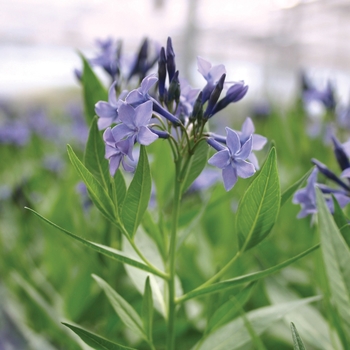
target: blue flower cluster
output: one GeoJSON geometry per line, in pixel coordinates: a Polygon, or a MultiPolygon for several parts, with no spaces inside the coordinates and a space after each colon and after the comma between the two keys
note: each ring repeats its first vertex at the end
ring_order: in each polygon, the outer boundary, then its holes
{"type": "MultiPolygon", "coordinates": [[[[138,87],[128,91],[129,84],[128,79],[115,79],[109,89],[108,101],[98,101],[95,106],[95,111],[99,118],[98,123],[100,130],[105,130],[103,136],[106,147],[105,157],[110,161],[110,172],[113,177],[121,163],[126,172],[134,170],[127,160],[133,161],[132,149],[135,143],[147,146],[159,138],[169,139],[173,143],[184,145],[181,140],[186,140],[187,144],[194,144],[207,140],[208,144],[219,152],[209,159],[209,163],[221,169],[226,190],[230,190],[236,182],[238,177],[246,178],[252,176],[258,167],[257,159],[253,152],[262,149],[267,140],[263,136],[254,134],[254,126],[250,118],[247,118],[242,127],[242,131],[236,131],[226,127],[227,137],[207,132],[205,126],[209,119],[232,103],[237,102],[246,95],[248,88],[242,81],[236,82],[226,82],[226,70],[224,65],[214,65],[198,56],[198,71],[204,77],[206,83],[202,89],[192,88],[188,82],[180,76],[176,68],[175,55],[171,38],[168,38],[166,46],[161,48],[158,55],[158,74],[153,73],[145,76],[138,87]],[[226,95],[221,98],[224,89],[226,95]]],[[[151,64],[154,60],[148,57],[148,50],[140,50],[143,54],[139,54],[131,69],[134,75],[138,73],[140,77],[151,68],[151,64]]],[[[114,71],[114,77],[124,69],[115,63],[121,61],[119,56],[113,64],[108,63],[109,71],[114,71]]],[[[108,48],[105,57],[94,61],[105,67],[110,56],[108,48]]],[[[106,47],[110,48],[110,41],[106,47]]]]}

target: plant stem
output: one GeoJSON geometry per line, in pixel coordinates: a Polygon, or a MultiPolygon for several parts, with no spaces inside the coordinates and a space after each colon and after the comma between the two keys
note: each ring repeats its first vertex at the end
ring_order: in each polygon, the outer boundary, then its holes
{"type": "Polygon", "coordinates": [[[168,317],[167,340],[167,350],[173,350],[175,345],[175,316],[176,312],[175,293],[175,286],[176,266],[175,262],[176,258],[176,251],[177,229],[179,213],[181,196],[181,179],[179,178],[181,170],[181,159],[175,162],[176,168],[175,182],[174,197],[174,203],[172,217],[172,226],[170,240],[168,260],[168,273],[169,277],[168,284],[168,317]]]}

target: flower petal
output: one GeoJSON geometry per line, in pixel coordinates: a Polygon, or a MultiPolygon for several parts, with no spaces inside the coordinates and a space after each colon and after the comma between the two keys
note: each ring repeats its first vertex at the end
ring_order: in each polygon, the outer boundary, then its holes
{"type": "Polygon", "coordinates": [[[221,169],[223,169],[229,165],[230,163],[230,157],[229,150],[227,149],[223,149],[225,150],[222,150],[213,155],[208,161],[209,164],[217,167],[221,169]]]}
{"type": "Polygon", "coordinates": [[[239,137],[237,133],[233,130],[228,127],[226,127],[227,136],[226,143],[232,155],[234,155],[241,149],[241,145],[239,137]]]}
{"type": "Polygon", "coordinates": [[[120,153],[110,158],[109,167],[110,172],[111,176],[114,176],[116,172],[120,165],[120,163],[123,157],[124,156],[120,153]]]}
{"type": "Polygon", "coordinates": [[[251,153],[247,159],[248,159],[250,163],[252,163],[255,169],[258,170],[260,169],[258,162],[258,160],[255,154],[253,153],[251,153]]]}
{"type": "Polygon", "coordinates": [[[252,149],[252,136],[250,136],[250,137],[242,146],[240,151],[236,153],[235,157],[236,159],[240,159],[244,160],[248,158],[250,156],[252,149]]]}
{"type": "Polygon", "coordinates": [[[233,188],[233,187],[237,181],[238,177],[237,176],[237,172],[236,168],[232,167],[233,166],[228,166],[222,170],[222,174],[224,183],[225,190],[228,191],[233,188]]]}
{"type": "Polygon", "coordinates": [[[224,65],[222,64],[220,64],[212,67],[209,72],[209,80],[214,83],[215,83],[220,79],[223,74],[226,74],[226,70],[224,65]]]}
{"type": "Polygon", "coordinates": [[[254,175],[255,171],[254,165],[250,163],[243,160],[235,160],[234,163],[236,166],[237,171],[237,175],[242,178],[248,178],[254,175]]]}
{"type": "Polygon", "coordinates": [[[241,129],[241,139],[242,143],[246,142],[246,141],[250,136],[250,135],[254,134],[255,128],[251,118],[247,117],[244,122],[241,129]]]}
{"type": "Polygon", "coordinates": [[[154,75],[156,74],[152,74],[148,76],[147,76],[142,80],[141,85],[141,93],[146,94],[150,89],[158,80],[158,78],[154,75]]]}
{"type": "Polygon", "coordinates": [[[113,119],[118,117],[117,111],[115,107],[112,106],[108,103],[104,101],[100,101],[95,104],[95,111],[97,115],[101,118],[108,118],[113,119]]]}
{"type": "Polygon", "coordinates": [[[114,138],[115,142],[117,142],[127,138],[135,134],[135,131],[125,124],[121,123],[122,124],[119,124],[112,129],[112,134],[114,138]]]}
{"type": "Polygon", "coordinates": [[[252,149],[256,151],[261,150],[263,148],[267,141],[267,138],[261,135],[257,134],[253,134],[253,145],[252,149]]]}
{"type": "Polygon", "coordinates": [[[130,105],[126,103],[122,103],[118,110],[119,118],[122,122],[128,126],[128,127],[133,128],[135,127],[135,121],[134,123],[135,117],[135,109],[130,105]]]}
{"type": "Polygon", "coordinates": [[[109,89],[108,96],[108,101],[111,106],[116,107],[117,107],[118,100],[116,96],[116,93],[115,86],[117,82],[115,80],[110,87],[109,89]]]}
{"type": "Polygon", "coordinates": [[[149,101],[146,102],[141,104],[137,107],[135,109],[134,125],[138,127],[143,126],[147,126],[152,116],[153,110],[153,102],[149,100],[149,101]]]}
{"type": "Polygon", "coordinates": [[[212,66],[210,62],[208,61],[207,61],[199,56],[197,58],[197,64],[198,70],[203,76],[207,81],[208,74],[212,66]]]}
{"type": "Polygon", "coordinates": [[[146,127],[145,126],[141,126],[138,133],[137,137],[137,141],[141,144],[146,146],[158,139],[158,135],[157,135],[150,130],[146,127]]]}

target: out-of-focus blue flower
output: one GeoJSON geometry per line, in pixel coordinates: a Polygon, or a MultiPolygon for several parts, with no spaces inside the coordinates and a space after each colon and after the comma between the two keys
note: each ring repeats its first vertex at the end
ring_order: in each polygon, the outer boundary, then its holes
{"type": "Polygon", "coordinates": [[[110,126],[114,123],[119,122],[118,115],[118,109],[123,102],[122,99],[126,97],[128,91],[123,91],[120,95],[118,100],[117,98],[115,89],[116,81],[114,81],[109,89],[108,98],[108,102],[100,101],[95,104],[95,111],[98,117],[99,117],[98,122],[98,129],[102,130],[110,126]]]}
{"type": "Polygon", "coordinates": [[[12,121],[10,120],[7,121],[0,126],[0,144],[10,144],[18,146],[23,146],[27,144],[30,140],[31,134],[30,130],[26,124],[21,121],[16,119],[12,121]]]}
{"type": "Polygon", "coordinates": [[[222,174],[226,191],[228,191],[234,186],[237,181],[238,177],[247,178],[252,176],[255,172],[254,165],[246,161],[252,150],[252,136],[241,146],[239,135],[233,130],[227,127],[226,128],[227,135],[226,142],[227,147],[221,150],[209,159],[208,163],[221,169],[222,169],[222,174]]]}
{"type": "Polygon", "coordinates": [[[132,146],[129,139],[122,140],[120,141],[116,141],[113,135],[112,131],[110,127],[108,127],[103,134],[103,138],[106,146],[105,149],[105,158],[109,160],[109,167],[111,176],[114,176],[121,163],[125,171],[131,172],[135,169],[124,160],[127,155],[132,161],[133,159],[132,150],[132,146]]]}
{"type": "Polygon", "coordinates": [[[182,78],[181,80],[180,78],[180,84],[181,90],[180,101],[176,112],[176,116],[177,116],[181,119],[182,119],[186,120],[191,114],[193,110],[194,105],[200,91],[200,89],[196,89],[192,88],[188,81],[182,78]]]}
{"type": "Polygon", "coordinates": [[[200,72],[207,82],[206,86],[203,88],[202,93],[202,103],[205,103],[209,98],[215,86],[224,73],[225,74],[226,74],[226,70],[224,65],[223,64],[212,66],[212,64],[204,59],[200,57],[197,57],[197,62],[199,74],[200,72]]]}
{"type": "Polygon", "coordinates": [[[122,104],[119,108],[119,118],[121,123],[115,126],[111,131],[116,142],[126,139],[130,140],[130,143],[133,145],[135,141],[143,145],[148,145],[155,141],[159,137],[150,130],[148,126],[152,117],[153,109],[152,110],[153,105],[152,101],[147,101],[144,103],[139,105],[135,108],[128,104],[122,104]]]}

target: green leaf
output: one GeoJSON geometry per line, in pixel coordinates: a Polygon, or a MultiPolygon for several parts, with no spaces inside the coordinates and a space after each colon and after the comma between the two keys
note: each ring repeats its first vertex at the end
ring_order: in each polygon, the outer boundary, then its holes
{"type": "Polygon", "coordinates": [[[85,166],[104,188],[108,192],[110,188],[110,176],[108,162],[105,158],[105,145],[97,125],[97,118],[95,117],[92,121],[86,146],[84,156],[84,164],[85,166]]]}
{"type": "MultiPolygon", "coordinates": [[[[321,250],[325,266],[326,274],[328,278],[331,295],[334,303],[337,309],[344,326],[344,333],[349,334],[348,330],[350,329],[350,250],[335,223],[331,215],[320,190],[316,187],[316,200],[318,212],[318,222],[321,239],[321,250]]],[[[348,341],[350,344],[350,337],[348,341]]]]}
{"type": "Polygon", "coordinates": [[[349,248],[350,246],[350,227],[348,223],[348,220],[343,212],[343,211],[339,205],[339,204],[334,196],[332,196],[333,201],[334,205],[334,209],[333,218],[343,237],[348,246],[349,248]]]}
{"type": "Polygon", "coordinates": [[[151,193],[151,177],[147,154],[145,147],[141,145],[140,150],[140,156],[135,174],[126,194],[121,214],[123,224],[130,237],[133,237],[142,219],[144,213],[147,209],[151,193]]]}
{"type": "MultiPolygon", "coordinates": [[[[251,342],[251,336],[241,316],[233,321],[222,327],[221,327],[212,333],[199,344],[193,348],[197,350],[224,350],[228,349],[233,350],[241,348],[242,346],[251,342]]],[[[317,296],[315,297],[307,298],[282,304],[264,307],[251,311],[246,314],[247,319],[255,333],[259,336],[275,322],[279,320],[291,311],[298,307],[302,306],[306,304],[321,299],[317,296]]]]}
{"type": "Polygon", "coordinates": [[[135,334],[144,339],[147,339],[147,336],[144,331],[142,321],[140,317],[131,305],[116,292],[109,284],[99,277],[95,275],[92,275],[95,280],[104,291],[112,306],[126,327],[130,328],[135,334]]]}
{"type": "Polygon", "coordinates": [[[152,339],[152,335],[153,315],[153,302],[152,291],[150,283],[150,278],[151,277],[147,276],[145,286],[143,297],[142,312],[142,316],[143,326],[148,339],[151,343],[152,339]]]}
{"type": "Polygon", "coordinates": [[[269,233],[277,220],[280,204],[280,187],[277,169],[276,153],[275,148],[272,148],[267,159],[259,173],[248,188],[239,204],[236,216],[236,230],[238,234],[239,242],[239,247],[243,251],[253,247],[262,241],[269,233]]]}
{"type": "Polygon", "coordinates": [[[88,345],[92,347],[97,350],[136,350],[136,349],[117,344],[97,335],[81,328],[79,327],[74,326],[70,324],[61,322],[63,323],[62,324],[69,328],[75,333],[88,345]]]}
{"type": "Polygon", "coordinates": [[[118,261],[124,264],[127,264],[139,269],[156,275],[160,277],[164,278],[164,274],[161,273],[161,271],[155,270],[141,262],[131,258],[126,254],[113,248],[89,241],[82,238],[55,224],[32,209],[25,207],[47,223],[57,229],[66,234],[72,238],[100,253],[105,255],[108,257],[118,261]]]}
{"type": "Polygon", "coordinates": [[[306,350],[306,349],[302,341],[301,337],[300,337],[296,328],[292,321],[291,323],[291,327],[292,335],[293,340],[294,350],[306,350]]]}
{"type": "Polygon", "coordinates": [[[120,213],[124,202],[127,190],[127,189],[124,177],[121,172],[118,168],[114,177],[114,181],[113,188],[115,201],[119,211],[120,213]]]}
{"type": "Polygon", "coordinates": [[[117,222],[115,208],[113,202],[106,191],[99,182],[90,172],[77,157],[69,144],[67,147],[69,157],[71,162],[82,179],[87,187],[90,196],[93,202],[103,215],[113,223],[116,224],[117,222]]]}
{"type": "Polygon", "coordinates": [[[108,93],[91,68],[87,60],[86,60],[82,54],[81,56],[83,63],[82,82],[83,90],[83,94],[84,108],[86,120],[89,126],[95,115],[95,105],[98,101],[102,100],[103,101],[107,101],[108,97],[108,93]]]}
{"type": "Polygon", "coordinates": [[[207,294],[215,293],[226,289],[233,288],[248,282],[256,281],[262,278],[264,278],[276,272],[300,259],[315,250],[320,246],[317,245],[282,263],[265,270],[241,276],[231,279],[216,283],[203,288],[199,288],[189,292],[178,299],[177,302],[180,303],[195,297],[201,296],[207,294]]]}
{"type": "Polygon", "coordinates": [[[182,189],[183,193],[188,189],[193,182],[200,174],[206,165],[208,160],[209,154],[209,148],[207,143],[203,141],[200,141],[200,142],[196,148],[194,153],[191,157],[190,162],[186,176],[183,185],[182,189]]]}
{"type": "Polygon", "coordinates": [[[304,182],[310,175],[313,169],[312,167],[307,173],[302,176],[302,177],[286,190],[285,190],[281,196],[281,208],[289,198],[301,187],[304,182]]]}
{"type": "Polygon", "coordinates": [[[256,281],[249,284],[236,295],[232,297],[218,308],[210,319],[207,326],[205,333],[207,334],[220,327],[224,325],[236,317],[239,313],[241,309],[244,305],[249,299],[251,295],[253,289],[256,285],[256,281]]]}

